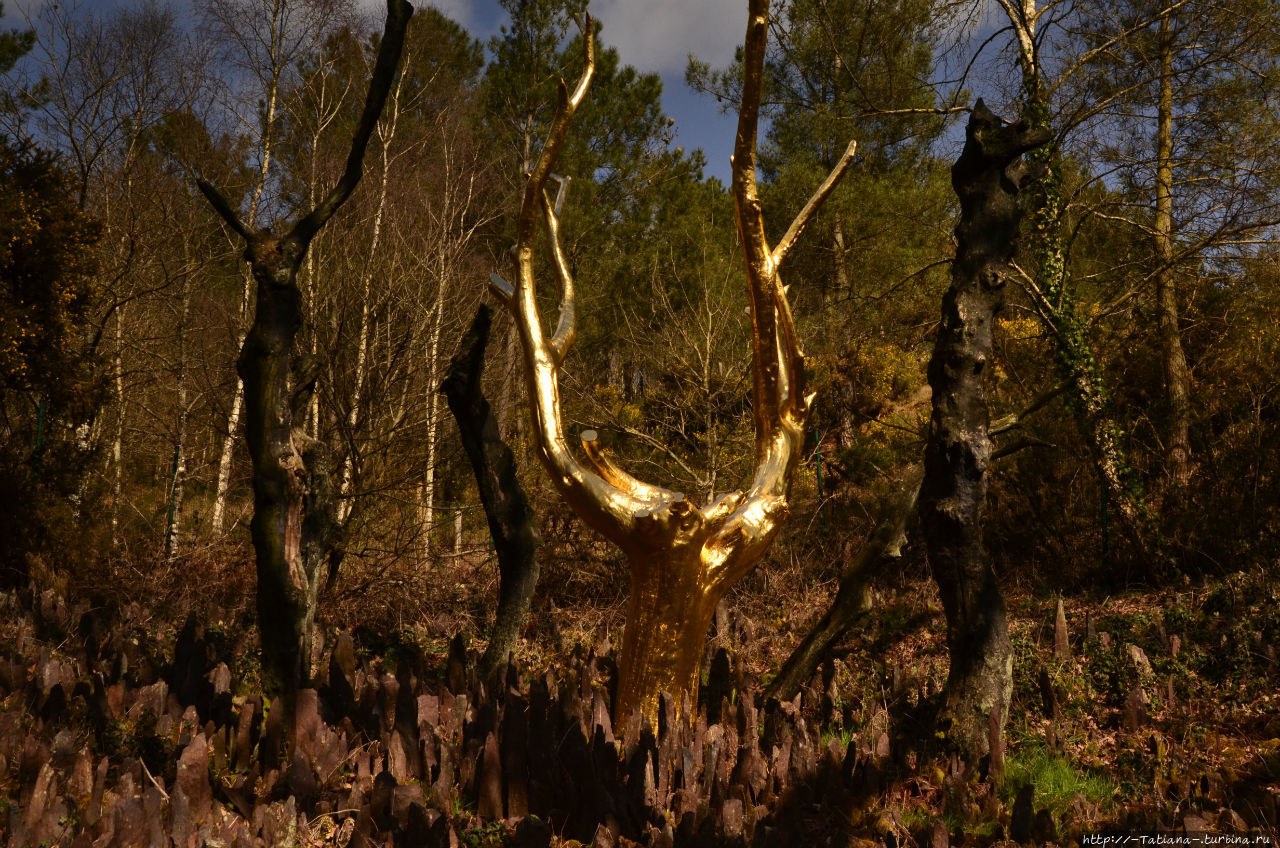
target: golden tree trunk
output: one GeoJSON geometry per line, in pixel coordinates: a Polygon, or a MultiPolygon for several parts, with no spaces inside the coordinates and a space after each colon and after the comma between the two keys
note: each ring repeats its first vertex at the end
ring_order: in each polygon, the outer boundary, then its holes
{"type": "Polygon", "coordinates": [[[706,636],[717,604],[723,592],[705,579],[700,549],[686,548],[633,557],[630,562],[631,584],[623,642],[619,662],[620,675],[614,709],[615,726],[621,727],[636,707],[652,721],[657,714],[660,693],[665,692],[677,698],[686,690],[696,697],[706,636]]]}

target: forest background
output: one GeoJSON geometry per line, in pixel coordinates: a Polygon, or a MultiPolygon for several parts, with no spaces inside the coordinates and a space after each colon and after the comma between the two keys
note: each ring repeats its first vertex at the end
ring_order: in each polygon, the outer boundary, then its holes
{"type": "MultiPolygon", "coordinates": [[[[786,527],[768,559],[729,595],[741,673],[767,686],[800,637],[810,632],[867,545],[877,544],[875,566],[858,575],[858,624],[826,658],[834,733],[870,724],[879,688],[936,690],[947,669],[937,604],[916,523],[900,504],[929,429],[927,372],[959,214],[948,172],[975,89],[998,114],[1050,128],[1053,140],[1033,157],[1041,166],[986,381],[996,441],[982,538],[1015,610],[1016,699],[1041,711],[1041,675],[1112,712],[1080,723],[1122,724],[1141,667],[1069,666],[1040,633],[1059,597],[1080,617],[1080,644],[1104,628],[1121,633],[1106,661],[1121,666],[1130,642],[1167,657],[1168,708],[1229,683],[1236,717],[1208,722],[1258,740],[1279,737],[1273,696],[1280,623],[1275,565],[1280,552],[1280,369],[1280,13],[1270,1],[962,3],[930,0],[793,0],[774,10],[760,167],[766,218],[780,232],[855,138],[858,158],[790,258],[786,278],[817,401],[786,527]]],[[[378,20],[338,0],[210,0],[188,15],[163,4],[48,5],[3,38],[0,341],[0,565],[5,586],[144,616],[160,642],[188,616],[253,643],[252,497],[236,357],[252,318],[252,283],[237,240],[194,187],[197,178],[219,185],[251,229],[311,207],[341,173],[377,47],[378,20]]],[[[582,60],[570,2],[504,0],[509,20],[487,44],[429,6],[411,19],[400,74],[369,147],[361,186],[310,246],[299,279],[307,317],[299,339],[322,369],[303,416],[307,434],[332,445],[339,525],[319,608],[322,632],[355,631],[371,653],[404,643],[442,658],[454,633],[484,641],[498,584],[487,525],[440,383],[493,270],[507,268],[521,176],[546,136],[558,77],[575,78],[582,60]]],[[[559,168],[571,180],[560,230],[578,286],[579,339],[561,382],[570,430],[594,428],[624,466],[702,501],[738,487],[752,465],[749,323],[731,198],[698,151],[679,148],[658,77],[628,67],[602,45],[590,97],[576,116],[559,168]]],[[[535,506],[542,577],[517,656],[533,668],[561,661],[570,646],[618,638],[627,579],[623,558],[581,525],[548,487],[532,455],[517,341],[505,314],[495,321],[484,386],[535,506]]],[[[686,78],[710,112],[736,104],[738,70],[690,60],[686,78]]],[[[1082,774],[1116,756],[1116,740],[1084,729],[1075,746],[1048,756],[1082,774]]],[[[1108,796],[1141,797],[1166,762],[1134,764],[1108,796]]],[[[1037,751],[1044,716],[1019,724],[1037,751]]]]}

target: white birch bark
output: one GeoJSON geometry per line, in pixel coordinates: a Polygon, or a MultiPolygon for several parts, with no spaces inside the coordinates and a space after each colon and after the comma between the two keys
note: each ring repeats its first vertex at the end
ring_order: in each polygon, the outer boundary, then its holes
{"type": "Polygon", "coordinates": [[[165,558],[172,563],[180,554],[180,530],[182,521],[187,470],[186,442],[189,416],[185,332],[189,311],[190,293],[189,276],[184,274],[182,280],[180,311],[177,336],[179,357],[176,384],[177,417],[173,464],[170,485],[170,499],[165,538],[165,558]]]}
{"type": "MultiPolygon", "coordinates": [[[[266,99],[266,109],[260,135],[260,163],[251,198],[246,223],[251,231],[255,226],[270,167],[273,147],[272,131],[277,114],[280,80],[284,69],[280,54],[280,3],[275,3],[270,31],[272,68],[266,99]]],[[[225,519],[235,441],[243,409],[243,385],[237,375],[235,393],[229,415],[219,463],[219,469],[211,518],[211,530],[215,537],[221,535],[225,519]]],[[[252,277],[247,264],[242,270],[242,292],[237,324],[236,351],[243,345],[248,321],[252,277]]]]}
{"type": "Polygon", "coordinates": [[[111,452],[113,471],[112,489],[113,493],[111,520],[113,547],[118,547],[120,543],[119,526],[119,514],[123,493],[123,465],[122,461],[125,414],[125,395],[122,357],[123,345],[123,322],[126,309],[122,305],[115,313],[115,348],[113,356],[113,380],[117,403],[117,412],[111,452]]]}
{"type": "Polygon", "coordinates": [[[353,434],[350,446],[343,463],[338,510],[338,520],[341,524],[349,518],[353,502],[352,487],[354,481],[356,440],[354,435],[360,423],[360,408],[367,371],[370,333],[370,299],[372,292],[373,271],[379,245],[386,203],[389,174],[392,158],[390,148],[395,136],[400,112],[400,99],[405,76],[401,74],[388,104],[389,118],[377,128],[381,147],[381,160],[382,166],[378,200],[375,210],[370,244],[361,283],[361,315],[359,329],[355,375],[355,381],[347,423],[349,433],[353,434]]]}

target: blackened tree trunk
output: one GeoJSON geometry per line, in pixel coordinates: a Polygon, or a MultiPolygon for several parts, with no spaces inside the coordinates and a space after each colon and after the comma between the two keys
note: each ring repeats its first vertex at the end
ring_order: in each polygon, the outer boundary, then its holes
{"type": "Polygon", "coordinates": [[[361,177],[365,151],[395,77],[412,8],[405,0],[388,0],[388,15],[364,108],[341,179],[323,200],[280,237],[269,229],[250,230],[218,189],[203,180],[197,184],[216,211],[246,243],[244,258],[250,266],[256,287],[255,315],[236,364],[245,395],[245,434],[253,470],[254,514],[250,527],[257,565],[257,604],[264,682],[267,692],[282,695],[291,714],[293,694],[310,681],[310,657],[320,577],[337,535],[336,504],[328,446],[307,436],[302,428],[306,407],[321,367],[314,357],[298,353],[295,341],[303,320],[301,293],[296,278],[312,239],[353,192],[361,177]]]}
{"type": "Polygon", "coordinates": [[[984,385],[995,317],[1003,305],[1007,269],[1016,251],[1021,214],[1017,193],[1027,173],[1021,154],[1049,140],[1046,131],[1032,130],[1026,120],[1006,125],[979,100],[971,113],[963,152],[952,169],[952,183],[962,205],[951,285],[943,300],[941,322],[928,370],[933,409],[918,508],[932,572],[939,587],[947,623],[950,668],[940,718],[950,740],[974,760],[988,752],[990,716],[995,713],[1001,728],[1006,721],[1012,682],[1012,654],[1007,632],[1005,605],[981,538],[991,448],[988,408],[984,385]]]}
{"type": "Polygon", "coordinates": [[[306,436],[300,425],[320,367],[314,358],[296,356],[294,341],[302,322],[301,298],[294,277],[304,249],[295,242],[260,238],[251,238],[245,255],[251,265],[257,290],[255,317],[236,364],[245,392],[245,434],[253,470],[254,512],[250,528],[257,561],[257,605],[265,685],[271,690],[289,694],[307,683],[320,575],[336,532],[336,510],[327,445],[306,436]]]}
{"type": "Polygon", "coordinates": [[[514,456],[499,434],[498,422],[480,386],[485,354],[491,326],[491,309],[481,304],[440,388],[458,424],[463,445],[472,466],[498,559],[500,576],[499,599],[495,624],[486,650],[480,662],[481,673],[487,679],[503,669],[524,625],[539,575],[536,554],[538,539],[529,502],[518,482],[514,456]]]}

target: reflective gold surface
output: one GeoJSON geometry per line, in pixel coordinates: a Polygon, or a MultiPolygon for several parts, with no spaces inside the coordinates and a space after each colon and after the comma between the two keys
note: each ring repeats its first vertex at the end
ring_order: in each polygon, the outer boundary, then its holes
{"type": "Polygon", "coordinates": [[[583,25],[586,68],[571,96],[562,82],[558,108],[543,151],[527,179],[517,229],[515,285],[494,276],[492,291],[512,310],[522,342],[539,458],[567,503],[589,525],[624,550],[630,564],[631,583],[614,716],[617,729],[637,706],[656,727],[659,693],[696,692],[705,636],[716,606],[726,590],[762,558],[788,514],[789,484],[800,454],[812,396],[805,394],[803,361],[786,295],[776,271],[806,224],[853,160],[853,143],[774,248],[767,244],[755,176],[757,123],[768,15],[768,0],[751,0],[744,66],[744,82],[735,150],[732,189],[747,269],[753,330],[753,403],[756,434],[755,471],[749,490],[729,494],[699,508],[680,493],[639,481],[617,466],[599,445],[594,430],[581,434],[585,466],[570,450],[563,434],[557,372],[574,337],[574,286],[559,241],[559,210],[567,180],[551,175],[574,112],[583,99],[594,71],[594,43],[589,16],[583,25]],[[536,302],[532,252],[539,216],[546,221],[553,265],[562,288],[559,322],[552,339],[545,338],[536,302]],[[545,192],[548,179],[560,180],[560,192],[554,205],[545,192]]]}

